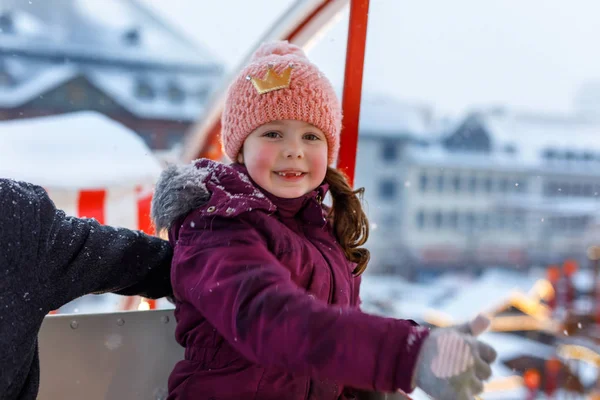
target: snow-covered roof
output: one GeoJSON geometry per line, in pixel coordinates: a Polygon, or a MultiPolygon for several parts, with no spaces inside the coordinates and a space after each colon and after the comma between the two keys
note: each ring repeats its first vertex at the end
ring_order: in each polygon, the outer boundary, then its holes
{"type": "Polygon", "coordinates": [[[392,97],[384,95],[366,93],[362,96],[359,128],[361,136],[393,137],[391,138],[406,136],[421,138],[425,138],[431,131],[430,125],[431,109],[427,106],[402,102],[392,97]]]}
{"type": "Polygon", "coordinates": [[[158,71],[136,72],[122,67],[106,66],[85,66],[73,64],[30,63],[24,62],[22,57],[17,57],[9,63],[10,72],[17,82],[13,85],[0,89],[0,107],[11,108],[21,106],[37,97],[78,77],[83,77],[125,109],[134,115],[143,118],[194,121],[203,112],[205,103],[215,83],[213,76],[180,72],[158,71]],[[137,95],[138,84],[146,84],[153,93],[149,99],[137,95]],[[171,88],[180,91],[180,99],[173,99],[168,95],[171,88]]]}
{"type": "Polygon", "coordinates": [[[123,61],[169,63],[194,65],[214,63],[216,58],[206,50],[197,47],[134,0],[110,0],[96,1],[82,0],[40,1],[4,0],[0,6],[0,12],[12,21],[12,31],[0,33],[0,47],[6,51],[31,52],[55,56],[60,55],[66,57],[92,57],[98,60],[114,60],[123,61]]]}
{"type": "Polygon", "coordinates": [[[518,113],[491,110],[468,115],[462,122],[450,131],[449,136],[455,135],[459,129],[466,130],[463,140],[468,140],[470,126],[482,127],[489,137],[491,146],[490,152],[448,149],[443,143],[430,142],[430,146],[410,145],[406,147],[406,157],[417,164],[441,167],[461,167],[474,168],[482,170],[509,171],[550,175],[559,175],[596,176],[600,175],[600,120],[581,116],[547,115],[518,113]]]}
{"type": "Polygon", "coordinates": [[[141,76],[136,76],[118,68],[98,68],[87,72],[86,77],[96,86],[133,114],[141,117],[193,121],[203,112],[205,102],[214,82],[210,82],[207,77],[181,74],[174,74],[166,72],[154,72],[145,74],[141,76]],[[136,87],[141,79],[156,93],[153,98],[145,99],[136,95],[136,87]],[[183,93],[180,101],[174,101],[168,97],[168,89],[172,83],[183,93]]]}
{"type": "Polygon", "coordinates": [[[38,73],[32,75],[21,84],[10,87],[3,87],[0,91],[0,106],[10,108],[19,106],[52,89],[71,79],[77,75],[77,68],[71,65],[61,65],[59,66],[53,66],[42,70],[38,73]]]}
{"type": "MultiPolygon", "coordinates": [[[[590,153],[594,158],[587,163],[582,160],[573,160],[570,166],[574,167],[579,165],[585,168],[600,166],[600,143],[598,139],[600,132],[600,119],[592,119],[579,116],[551,115],[526,113],[505,112],[488,112],[479,114],[478,119],[490,135],[492,150],[496,152],[501,152],[508,146],[513,146],[516,150],[515,157],[521,162],[529,165],[538,166],[545,162],[544,153],[549,150],[561,153],[571,152],[576,156],[582,157],[585,153],[590,153]]],[[[559,163],[555,166],[560,169],[564,169],[565,165],[559,163]]]]}
{"type": "Polygon", "coordinates": [[[189,122],[198,118],[209,95],[222,76],[222,66],[209,54],[193,45],[132,0],[108,0],[100,2],[81,0],[66,0],[55,3],[37,1],[33,3],[17,0],[5,0],[0,6],[0,14],[4,19],[5,32],[0,32],[0,73],[8,73],[10,84],[0,84],[0,108],[12,108],[20,106],[78,76],[82,76],[132,114],[142,118],[178,120],[189,122]]]}
{"type": "Polygon", "coordinates": [[[137,134],[118,123],[94,111],[69,114],[31,119],[23,119],[0,122],[0,176],[34,183],[49,188],[82,189],[92,189],[122,186],[153,184],[161,172],[160,165],[144,142],[137,134]]]}

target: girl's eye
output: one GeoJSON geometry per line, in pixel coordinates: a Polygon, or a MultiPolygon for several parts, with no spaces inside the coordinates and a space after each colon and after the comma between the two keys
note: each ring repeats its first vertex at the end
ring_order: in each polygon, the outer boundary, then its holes
{"type": "Polygon", "coordinates": [[[313,134],[307,134],[303,137],[306,137],[304,138],[311,141],[320,140],[320,139],[317,135],[313,134]]]}
{"type": "Polygon", "coordinates": [[[276,138],[280,137],[280,134],[277,132],[272,131],[271,132],[267,132],[262,136],[266,137],[271,138],[276,138]]]}

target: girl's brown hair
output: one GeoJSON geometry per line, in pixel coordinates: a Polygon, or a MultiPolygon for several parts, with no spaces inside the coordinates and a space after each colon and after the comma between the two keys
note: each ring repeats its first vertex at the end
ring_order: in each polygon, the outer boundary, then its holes
{"type": "Polygon", "coordinates": [[[325,182],[329,184],[329,188],[332,199],[332,205],[328,216],[333,226],[333,230],[336,238],[340,244],[348,260],[357,264],[353,274],[358,276],[364,272],[370,258],[370,252],[365,248],[360,247],[367,241],[369,234],[369,225],[367,217],[363,210],[361,202],[364,194],[364,187],[354,190],[350,187],[347,177],[340,171],[334,168],[328,167],[325,178],[325,182]]]}

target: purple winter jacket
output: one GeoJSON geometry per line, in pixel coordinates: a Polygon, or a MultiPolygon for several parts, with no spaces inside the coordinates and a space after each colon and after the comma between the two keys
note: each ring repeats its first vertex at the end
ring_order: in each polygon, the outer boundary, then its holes
{"type": "Polygon", "coordinates": [[[252,183],[243,165],[229,165],[199,159],[196,164],[171,170],[162,190],[171,190],[169,210],[176,209],[169,234],[174,250],[171,278],[176,302],[176,339],[185,349],[185,358],[176,365],[169,379],[169,399],[213,399],[218,400],[269,399],[353,399],[350,387],[389,392],[398,390],[411,391],[413,371],[419,349],[428,331],[407,321],[368,315],[359,310],[359,278],[351,275],[355,265],[349,262],[335,239],[321,202],[327,191],[325,184],[305,196],[295,199],[276,198],[252,183]],[[190,212],[189,191],[210,192],[210,199],[190,212]]]}

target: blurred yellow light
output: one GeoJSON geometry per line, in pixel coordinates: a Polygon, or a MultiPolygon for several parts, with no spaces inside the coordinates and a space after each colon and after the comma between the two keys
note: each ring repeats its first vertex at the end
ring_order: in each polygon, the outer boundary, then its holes
{"type": "Polygon", "coordinates": [[[531,316],[537,319],[543,320],[549,318],[551,314],[550,309],[545,305],[536,300],[532,299],[521,293],[515,292],[511,298],[510,304],[514,307],[531,316]]]}
{"type": "Polygon", "coordinates": [[[546,301],[554,297],[555,293],[553,285],[546,279],[541,279],[536,282],[532,288],[528,293],[530,297],[537,297],[541,299],[546,301]]]}
{"type": "Polygon", "coordinates": [[[557,349],[557,354],[564,358],[577,360],[586,362],[594,365],[599,368],[600,364],[600,354],[586,347],[579,345],[560,345],[557,349]]]}

